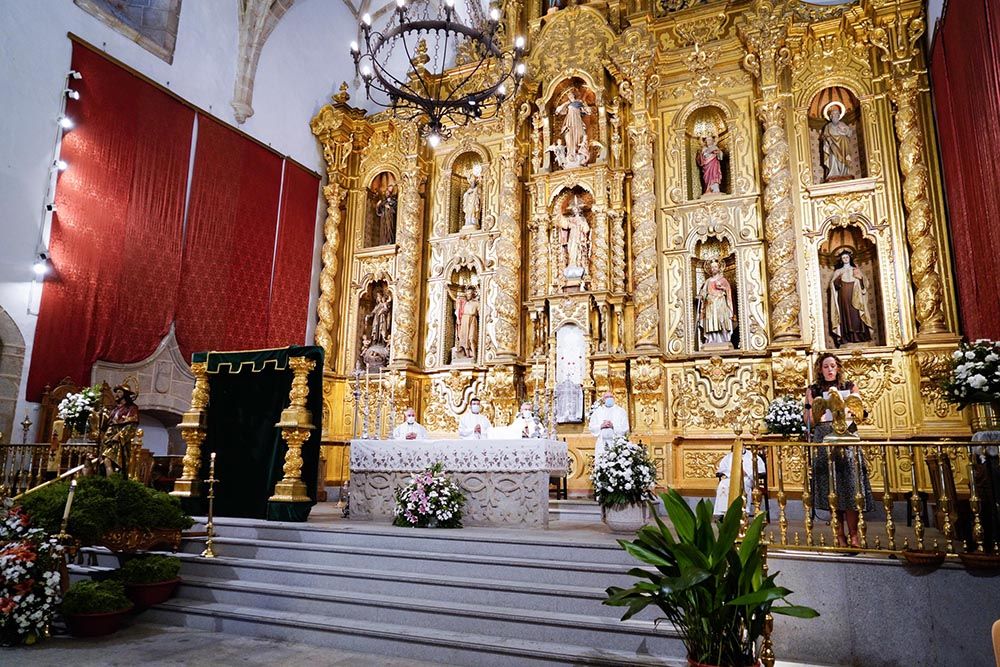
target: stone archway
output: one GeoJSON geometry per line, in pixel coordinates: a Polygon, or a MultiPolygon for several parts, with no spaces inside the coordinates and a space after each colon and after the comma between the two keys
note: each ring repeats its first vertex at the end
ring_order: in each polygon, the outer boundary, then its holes
{"type": "Polygon", "coordinates": [[[11,442],[15,421],[15,416],[23,370],[25,351],[24,339],[17,325],[4,309],[0,306],[0,423],[1,441],[11,442]]]}

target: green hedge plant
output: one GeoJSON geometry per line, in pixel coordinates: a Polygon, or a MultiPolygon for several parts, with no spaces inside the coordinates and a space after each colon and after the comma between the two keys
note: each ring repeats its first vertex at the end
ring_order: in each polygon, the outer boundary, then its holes
{"type": "Polygon", "coordinates": [[[125,584],[147,584],[171,581],[178,578],[181,562],[179,558],[157,554],[149,554],[127,560],[118,572],[118,579],[125,584]]]}
{"type": "Polygon", "coordinates": [[[86,580],[74,582],[64,596],[61,608],[63,615],[71,615],[105,613],[125,610],[132,606],[132,602],[126,597],[122,583],[114,580],[107,580],[99,582],[86,580]]]}
{"type": "Polygon", "coordinates": [[[676,490],[660,495],[673,528],[663,522],[651,504],[656,524],[642,527],[633,541],[619,540],[619,544],[631,555],[653,569],[633,568],[628,573],[639,580],[629,588],[609,587],[605,605],[628,607],[621,620],[633,617],[650,605],[657,607],[681,634],[690,659],[697,662],[725,667],[742,667],[755,664],[767,614],[775,613],[804,618],[815,618],[819,613],[808,607],[789,605],[786,600],[791,591],[774,583],[779,573],[764,575],[764,551],[760,545],[764,515],[753,519],[742,540],[737,540],[743,509],[742,498],[733,502],[718,528],[714,523],[711,502],[702,499],[694,511],[676,490]]]}

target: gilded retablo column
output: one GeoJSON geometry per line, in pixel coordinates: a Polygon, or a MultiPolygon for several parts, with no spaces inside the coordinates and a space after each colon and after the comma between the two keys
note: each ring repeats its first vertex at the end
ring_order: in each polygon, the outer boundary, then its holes
{"type": "Polygon", "coordinates": [[[416,126],[410,122],[400,126],[401,144],[407,156],[402,174],[397,222],[396,242],[398,249],[396,257],[396,281],[395,300],[392,316],[392,364],[402,366],[417,363],[417,323],[419,314],[420,274],[422,242],[422,228],[420,212],[420,188],[423,183],[418,154],[418,136],[416,126]]]}

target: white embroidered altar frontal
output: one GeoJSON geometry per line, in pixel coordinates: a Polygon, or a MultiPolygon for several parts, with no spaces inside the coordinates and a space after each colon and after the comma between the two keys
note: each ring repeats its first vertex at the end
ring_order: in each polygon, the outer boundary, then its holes
{"type": "Polygon", "coordinates": [[[351,491],[350,502],[352,519],[392,522],[395,503],[394,492],[407,483],[411,476],[440,462],[466,496],[463,525],[485,525],[539,527],[547,526],[549,477],[566,475],[568,464],[567,445],[562,442],[539,439],[485,440],[352,440],[350,459],[351,491]]]}

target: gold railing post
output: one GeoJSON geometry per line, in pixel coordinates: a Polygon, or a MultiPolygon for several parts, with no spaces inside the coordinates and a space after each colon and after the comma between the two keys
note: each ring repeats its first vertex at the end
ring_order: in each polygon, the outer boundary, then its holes
{"type": "Polygon", "coordinates": [[[191,370],[195,377],[190,410],[185,412],[178,427],[187,446],[183,461],[183,470],[182,477],[176,481],[171,495],[182,497],[195,497],[199,495],[199,471],[201,463],[201,446],[207,434],[207,415],[206,410],[209,400],[209,390],[206,362],[191,363],[191,370]]]}
{"type": "Polygon", "coordinates": [[[828,500],[830,515],[830,523],[834,546],[837,545],[839,534],[839,517],[837,516],[838,502],[838,497],[836,487],[835,457],[832,443],[826,443],[826,451],[828,463],[828,481],[829,485],[828,494],[828,500]]]}
{"type": "Polygon", "coordinates": [[[309,392],[307,380],[308,373],[315,369],[316,361],[301,357],[290,357],[289,366],[294,372],[289,395],[290,406],[282,412],[280,421],[275,425],[281,429],[281,434],[287,445],[283,471],[284,477],[276,484],[274,493],[269,500],[273,502],[305,502],[311,500],[307,493],[307,487],[301,478],[302,459],[301,448],[314,428],[310,411],[306,409],[306,399],[309,392]]]}
{"type": "MultiPolygon", "coordinates": [[[[946,553],[954,553],[953,540],[954,535],[953,528],[950,516],[950,506],[947,479],[945,468],[945,463],[948,459],[940,444],[936,447],[938,476],[940,487],[940,494],[938,499],[941,510],[943,514],[943,531],[946,544],[946,553]]],[[[947,466],[951,469],[950,460],[947,466]]]]}
{"type": "Polygon", "coordinates": [[[895,527],[892,515],[893,505],[893,496],[890,483],[888,463],[888,445],[883,445],[880,450],[881,451],[880,460],[884,485],[883,500],[883,507],[886,515],[885,524],[885,528],[887,536],[887,549],[894,552],[896,548],[895,541],[895,527]]]}
{"type": "Polygon", "coordinates": [[[802,445],[803,459],[803,492],[802,499],[804,516],[805,546],[813,546],[814,542],[813,535],[813,524],[812,513],[813,509],[812,488],[812,447],[807,444],[802,445]]]}
{"type": "Polygon", "coordinates": [[[924,528],[921,513],[921,505],[917,482],[917,473],[916,448],[910,444],[908,450],[911,462],[910,470],[911,478],[911,488],[912,492],[910,497],[911,509],[913,516],[913,526],[916,543],[915,545],[917,550],[924,550],[924,528]]]}
{"type": "MultiPolygon", "coordinates": [[[[773,643],[772,639],[773,627],[773,616],[769,611],[765,616],[763,634],[763,638],[761,646],[760,661],[763,667],[774,667],[776,657],[773,650],[773,643]]],[[[761,556],[763,575],[765,579],[768,574],[768,566],[767,562],[768,548],[768,543],[762,531],[760,548],[762,551],[761,556]]]]}
{"type": "Polygon", "coordinates": [[[777,471],[777,496],[779,511],[779,525],[780,541],[781,545],[788,545],[787,536],[788,522],[786,514],[786,495],[784,490],[783,477],[783,454],[784,444],[777,443],[776,457],[777,471]]]}
{"type": "Polygon", "coordinates": [[[967,457],[967,471],[970,490],[969,504],[973,515],[973,537],[975,544],[975,550],[978,552],[984,552],[983,538],[984,538],[980,512],[981,512],[980,500],[978,496],[975,480],[975,454],[971,445],[967,449],[966,453],[967,457]]]}
{"type": "Polygon", "coordinates": [[[862,446],[858,445],[854,447],[857,466],[856,480],[855,507],[858,514],[858,525],[859,545],[861,549],[867,549],[866,522],[864,515],[865,506],[864,481],[868,476],[863,475],[864,465],[862,446]]]}

